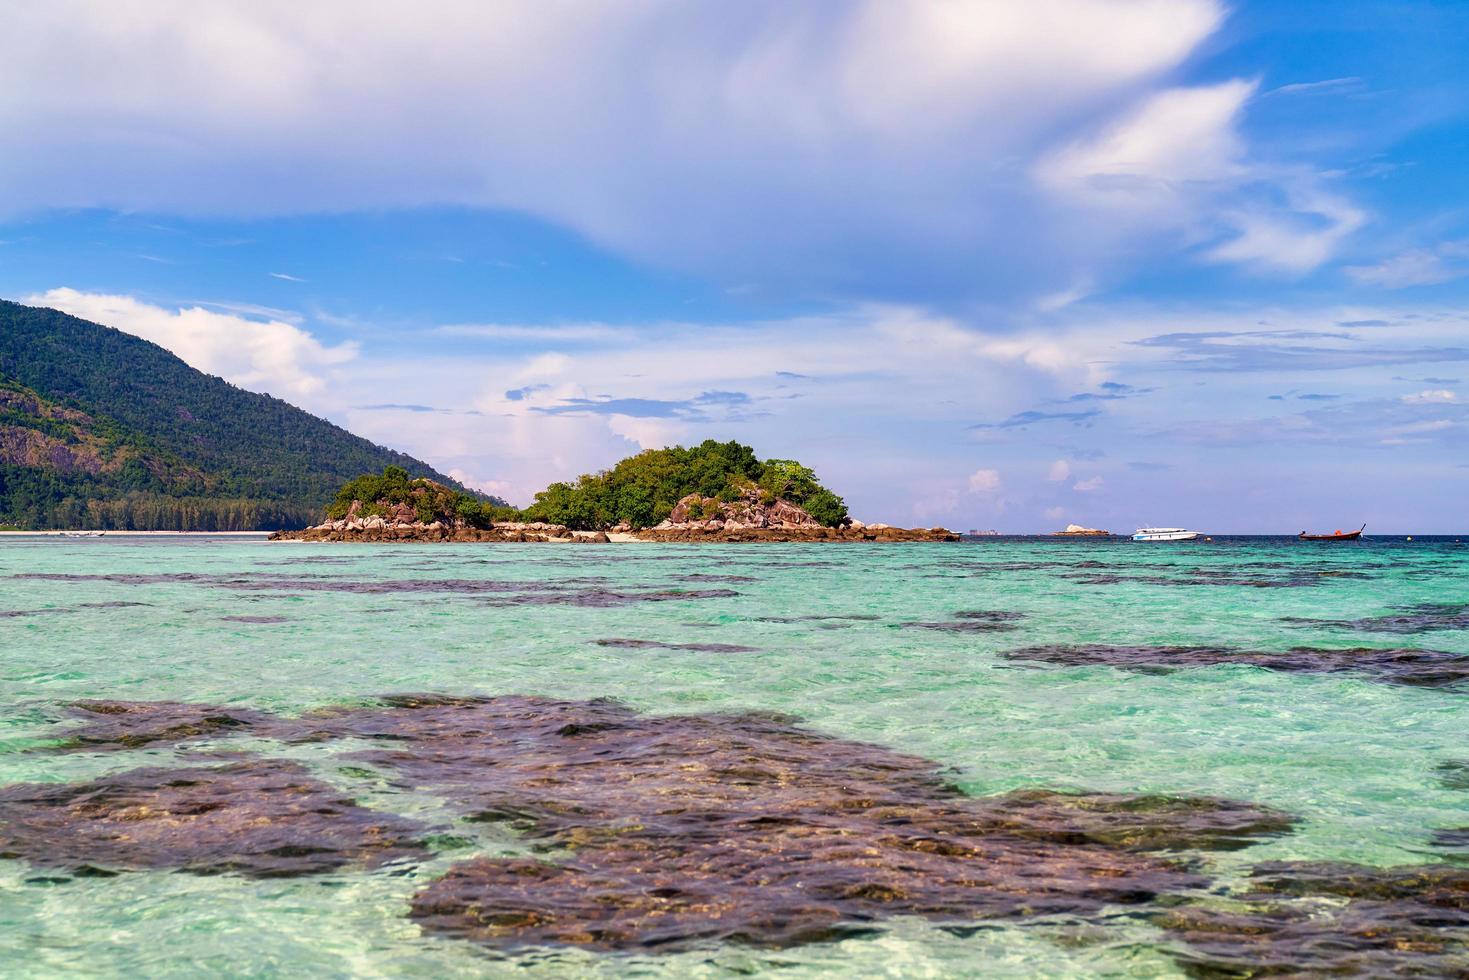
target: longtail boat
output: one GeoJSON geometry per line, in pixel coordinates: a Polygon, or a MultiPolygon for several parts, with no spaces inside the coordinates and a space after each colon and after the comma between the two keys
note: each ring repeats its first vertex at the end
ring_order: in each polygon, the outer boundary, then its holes
{"type": "Polygon", "coordinates": [[[1298,536],[1299,540],[1314,541],[1338,541],[1355,540],[1361,537],[1365,527],[1365,522],[1360,529],[1346,532],[1337,530],[1329,534],[1310,534],[1304,531],[1300,532],[1298,536]]]}

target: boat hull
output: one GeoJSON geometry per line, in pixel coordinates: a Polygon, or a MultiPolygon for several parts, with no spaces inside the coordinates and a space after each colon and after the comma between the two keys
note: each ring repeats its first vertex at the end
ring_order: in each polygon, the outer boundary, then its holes
{"type": "Polygon", "coordinates": [[[1190,541],[1195,540],[1200,536],[1198,532],[1179,530],[1148,532],[1139,531],[1132,536],[1133,541],[1146,542],[1190,541]]]}
{"type": "Polygon", "coordinates": [[[1338,531],[1331,534],[1309,534],[1303,531],[1298,536],[1298,540],[1309,541],[1350,541],[1360,539],[1365,529],[1365,523],[1362,528],[1349,532],[1338,531]]]}

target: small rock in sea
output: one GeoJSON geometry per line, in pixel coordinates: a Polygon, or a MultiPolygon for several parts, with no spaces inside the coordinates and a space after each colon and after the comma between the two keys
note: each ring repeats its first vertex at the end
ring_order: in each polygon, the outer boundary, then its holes
{"type": "Polygon", "coordinates": [[[719,643],[672,643],[650,640],[623,638],[608,638],[594,641],[597,646],[636,649],[660,649],[720,653],[739,653],[758,652],[757,648],[733,644],[719,643]]]}
{"type": "Polygon", "coordinates": [[[1024,618],[1024,614],[1016,612],[995,610],[972,610],[954,613],[954,621],[908,622],[899,624],[902,628],[913,629],[921,629],[957,633],[980,633],[1012,631],[1018,629],[1015,622],[1024,618]]]}
{"type": "Polygon", "coordinates": [[[1469,790],[1469,760],[1448,760],[1439,764],[1437,770],[1440,775],[1440,782],[1445,788],[1457,790],[1469,790]]]}

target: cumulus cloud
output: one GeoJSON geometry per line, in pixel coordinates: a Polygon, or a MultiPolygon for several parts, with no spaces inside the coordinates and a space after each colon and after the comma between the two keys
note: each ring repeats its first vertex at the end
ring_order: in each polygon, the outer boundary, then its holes
{"type": "Polygon", "coordinates": [[[487,479],[476,476],[458,467],[448,469],[447,474],[464,486],[505,499],[507,494],[513,492],[514,485],[505,480],[487,479]]]}
{"type": "Polygon", "coordinates": [[[1073,485],[1072,489],[1077,492],[1094,492],[1102,489],[1104,485],[1104,477],[1097,475],[1077,482],[1073,485]]]}
{"type": "Polygon", "coordinates": [[[316,405],[333,370],[357,357],[358,347],[351,342],[329,347],[298,326],[277,320],[259,320],[197,307],[170,309],[146,303],[129,296],[83,292],[69,288],[59,288],[23,299],[29,304],[50,307],[133,334],[170,350],[194,368],[218,376],[247,389],[266,392],[302,405],[316,405]]]}
{"type": "Polygon", "coordinates": [[[742,284],[769,282],[846,289],[848,295],[988,295],[1022,288],[1053,310],[1091,287],[1089,267],[1116,254],[1117,234],[1199,233],[1199,210],[1238,207],[1241,225],[1226,225],[1241,241],[1212,254],[1219,259],[1306,267],[1336,240],[1328,234],[1307,245],[1289,219],[1346,213],[1299,200],[1251,212],[1241,188],[1280,182],[1252,157],[1238,125],[1253,84],[1239,79],[1190,89],[1166,81],[1225,19],[1221,0],[970,0],[862,0],[841,4],[794,5],[774,0],[713,4],[484,0],[362,5],[346,0],[209,4],[161,0],[142,6],[99,0],[55,0],[9,10],[0,43],[0,124],[8,138],[0,163],[0,214],[75,206],[249,216],[446,204],[519,210],[569,228],[621,254],[742,284]]]}
{"type": "Polygon", "coordinates": [[[1068,462],[1062,458],[1053,462],[1049,468],[1047,478],[1050,482],[1063,482],[1069,478],[1071,472],[1071,468],[1068,462]]]}
{"type": "Polygon", "coordinates": [[[993,493],[1001,488],[1001,478],[999,472],[994,469],[978,469],[968,476],[967,485],[970,492],[975,493],[993,493]]]}

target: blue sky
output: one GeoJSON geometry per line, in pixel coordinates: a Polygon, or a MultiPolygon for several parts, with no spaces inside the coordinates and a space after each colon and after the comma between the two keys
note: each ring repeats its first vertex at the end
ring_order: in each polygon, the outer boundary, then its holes
{"type": "Polygon", "coordinates": [[[1462,531],[1469,479],[1469,4],[1075,0],[831,3],[429,3],[363,12],[352,3],[110,4],[65,0],[6,11],[0,54],[0,296],[62,308],[160,342],[203,370],[270,392],[520,502],[545,483],[603,467],[638,448],[716,437],[808,461],[867,519],[1034,532],[1074,522],[1113,528],[1180,523],[1222,533],[1368,525],[1375,530],[1462,531]]]}

